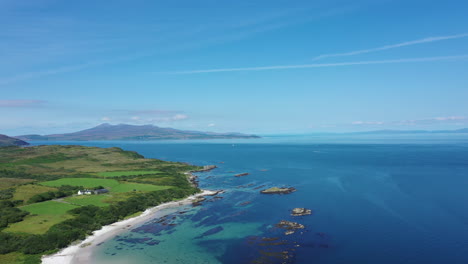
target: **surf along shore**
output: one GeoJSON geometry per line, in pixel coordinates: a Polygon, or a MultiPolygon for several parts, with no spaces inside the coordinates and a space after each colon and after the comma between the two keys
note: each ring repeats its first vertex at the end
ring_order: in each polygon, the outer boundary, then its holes
{"type": "Polygon", "coordinates": [[[153,218],[163,216],[163,214],[157,215],[163,209],[164,209],[188,204],[200,197],[216,195],[219,191],[202,190],[202,192],[188,197],[182,200],[164,203],[152,208],[145,210],[141,215],[114,223],[103,227],[99,230],[94,231],[92,235],[88,236],[85,240],[73,244],[52,255],[46,255],[42,257],[42,264],[86,264],[91,263],[91,258],[94,248],[99,244],[113,237],[153,218]]]}

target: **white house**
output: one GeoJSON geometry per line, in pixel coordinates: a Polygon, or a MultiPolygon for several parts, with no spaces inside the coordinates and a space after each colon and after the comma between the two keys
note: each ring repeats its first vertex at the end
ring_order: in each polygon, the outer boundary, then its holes
{"type": "Polygon", "coordinates": [[[90,195],[94,193],[90,190],[86,190],[88,189],[84,190],[79,190],[77,194],[80,195],[90,195]]]}

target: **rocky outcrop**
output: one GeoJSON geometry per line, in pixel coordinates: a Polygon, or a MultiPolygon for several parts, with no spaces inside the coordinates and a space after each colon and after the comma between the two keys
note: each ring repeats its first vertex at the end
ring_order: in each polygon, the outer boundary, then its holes
{"type": "Polygon", "coordinates": [[[249,173],[242,173],[234,175],[236,177],[240,177],[249,175],[249,173]]]}
{"type": "Polygon", "coordinates": [[[276,227],[287,230],[283,233],[286,235],[289,235],[294,234],[297,229],[304,229],[305,227],[305,226],[296,222],[287,221],[285,220],[281,220],[277,225],[276,223],[276,227]]]}
{"type": "Polygon", "coordinates": [[[277,187],[274,187],[260,191],[260,193],[265,194],[288,194],[296,191],[297,190],[293,187],[283,187],[281,188],[277,187]]]}
{"type": "Polygon", "coordinates": [[[303,208],[294,208],[292,211],[291,215],[294,216],[300,216],[309,215],[313,212],[309,209],[303,208]]]}

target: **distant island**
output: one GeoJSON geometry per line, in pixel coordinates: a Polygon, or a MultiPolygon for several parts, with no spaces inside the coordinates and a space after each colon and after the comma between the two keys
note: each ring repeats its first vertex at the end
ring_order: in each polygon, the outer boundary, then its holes
{"type": "Polygon", "coordinates": [[[89,141],[112,140],[138,140],[142,141],[157,140],[173,140],[196,139],[241,139],[260,138],[259,136],[232,132],[233,133],[221,133],[194,131],[181,130],[170,128],[163,128],[152,125],[133,125],[123,124],[113,125],[106,123],[96,126],[96,127],[72,133],[43,135],[25,135],[17,136],[18,139],[29,141],[89,141]]]}
{"type": "Polygon", "coordinates": [[[23,146],[28,145],[30,144],[22,140],[15,138],[10,137],[5,135],[0,134],[0,147],[11,146],[23,146]]]}

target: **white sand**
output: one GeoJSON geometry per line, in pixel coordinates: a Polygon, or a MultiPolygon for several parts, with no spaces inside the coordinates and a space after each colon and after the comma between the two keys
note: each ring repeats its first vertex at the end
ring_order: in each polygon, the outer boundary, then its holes
{"type": "Polygon", "coordinates": [[[84,240],[68,247],[55,254],[42,257],[42,264],[89,264],[93,248],[98,244],[103,242],[134,226],[134,225],[142,223],[152,218],[156,212],[162,209],[187,204],[197,198],[202,196],[213,195],[218,192],[214,191],[204,190],[201,193],[190,196],[183,200],[179,201],[165,203],[146,210],[141,215],[105,226],[98,230],[93,232],[93,235],[89,236],[84,240]]]}

